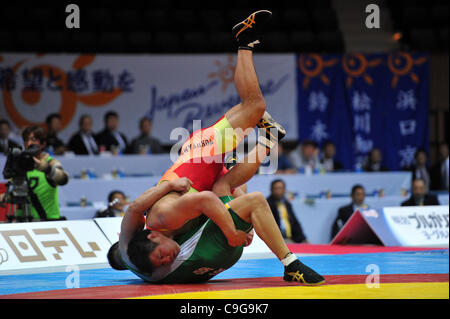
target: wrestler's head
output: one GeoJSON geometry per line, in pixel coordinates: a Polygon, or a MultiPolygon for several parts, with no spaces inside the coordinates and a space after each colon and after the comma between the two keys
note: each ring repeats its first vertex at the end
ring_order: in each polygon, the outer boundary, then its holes
{"type": "Polygon", "coordinates": [[[180,251],[180,247],[175,241],[159,232],[157,231],[143,230],[138,232],[129,243],[127,251],[130,260],[139,270],[151,273],[154,269],[163,265],[167,265],[173,262],[180,251]]]}

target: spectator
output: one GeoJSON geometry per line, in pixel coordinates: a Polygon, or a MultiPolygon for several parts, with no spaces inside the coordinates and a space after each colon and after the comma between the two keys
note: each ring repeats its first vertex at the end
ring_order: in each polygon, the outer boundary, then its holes
{"type": "Polygon", "coordinates": [[[299,171],[303,171],[308,174],[313,172],[316,170],[320,170],[321,166],[319,161],[318,154],[319,153],[317,143],[313,141],[309,140],[304,140],[295,150],[291,152],[290,157],[291,162],[299,171]]]}
{"type": "Polygon", "coordinates": [[[412,179],[414,180],[419,178],[424,180],[426,189],[427,192],[430,188],[431,184],[430,172],[427,166],[427,155],[426,151],[422,149],[418,149],[415,153],[414,160],[414,164],[406,169],[412,172],[412,179]]]}
{"type": "Polygon", "coordinates": [[[99,153],[98,145],[93,135],[92,130],[92,119],[90,115],[82,115],[79,120],[79,131],[71,137],[68,144],[68,148],[78,155],[98,155],[99,153]]]}
{"type": "Polygon", "coordinates": [[[359,184],[357,184],[352,187],[351,194],[351,198],[352,202],[349,205],[341,207],[338,211],[337,216],[333,224],[331,234],[331,239],[333,239],[349,219],[356,210],[361,209],[367,209],[368,205],[364,203],[365,197],[365,190],[363,186],[359,184]]]}
{"type": "Polygon", "coordinates": [[[431,189],[436,190],[449,190],[449,149],[447,143],[441,143],[439,147],[439,159],[438,163],[433,166],[431,170],[431,189]]]}
{"type": "Polygon", "coordinates": [[[124,134],[118,131],[119,116],[115,111],[110,111],[105,114],[104,119],[104,129],[96,135],[97,144],[99,144],[100,152],[104,151],[102,150],[109,151],[114,154],[125,153],[128,151],[128,146],[127,139],[124,134]]]}
{"type": "Polygon", "coordinates": [[[8,155],[8,149],[14,147],[21,148],[21,145],[20,145],[12,139],[10,137],[11,128],[9,123],[8,121],[4,119],[0,119],[0,154],[8,155]]]}
{"type": "Polygon", "coordinates": [[[303,232],[301,225],[297,219],[292,208],[292,206],[285,197],[286,189],[284,180],[277,179],[271,182],[271,193],[267,200],[273,215],[284,237],[286,242],[308,243],[307,239],[303,232]]]}
{"type": "Polygon", "coordinates": [[[162,153],[163,151],[162,147],[157,139],[151,136],[152,122],[148,117],[143,117],[139,123],[140,135],[133,139],[130,146],[130,153],[139,154],[162,153]]]}
{"type": "Polygon", "coordinates": [[[285,154],[284,151],[282,143],[278,143],[278,150],[277,148],[278,154],[278,165],[277,170],[274,174],[294,174],[298,172],[297,170],[292,164],[289,159],[285,154]]]}
{"type": "Polygon", "coordinates": [[[48,151],[56,155],[60,155],[64,154],[65,150],[65,146],[63,140],[59,139],[57,135],[61,129],[61,116],[57,113],[53,113],[46,117],[47,134],[47,138],[46,143],[48,151]]]}
{"type": "MultiPolygon", "coordinates": [[[[47,153],[43,151],[46,146],[46,134],[43,128],[36,126],[26,127],[22,134],[26,150],[36,145],[40,152],[33,158],[35,162],[35,168],[27,172],[26,176],[30,186],[29,188],[30,194],[29,199],[31,203],[31,214],[33,220],[56,220],[65,219],[60,216],[58,193],[58,186],[62,186],[67,184],[69,180],[69,175],[63,168],[60,162],[54,159],[47,153]]],[[[25,218],[23,210],[18,210],[16,215],[20,218],[25,218]]]]}
{"type": "Polygon", "coordinates": [[[328,172],[342,170],[343,168],[342,164],[338,161],[334,159],[336,151],[336,148],[333,142],[329,141],[327,141],[323,144],[322,149],[322,153],[321,164],[324,170],[328,172]]]}
{"type": "Polygon", "coordinates": [[[383,165],[382,164],[382,155],[381,151],[377,148],[375,148],[370,151],[366,164],[363,166],[363,170],[367,172],[373,172],[388,171],[388,168],[383,165]]]}
{"type": "Polygon", "coordinates": [[[440,205],[437,197],[431,194],[427,194],[426,186],[424,180],[420,178],[415,178],[412,183],[412,194],[410,198],[402,203],[401,202],[401,206],[423,206],[440,205]]]}
{"type": "Polygon", "coordinates": [[[127,199],[125,195],[122,191],[118,190],[113,190],[115,191],[110,192],[108,196],[108,207],[105,209],[101,211],[97,212],[96,216],[94,217],[120,217],[124,216],[125,213],[124,208],[128,203],[127,199]]]}

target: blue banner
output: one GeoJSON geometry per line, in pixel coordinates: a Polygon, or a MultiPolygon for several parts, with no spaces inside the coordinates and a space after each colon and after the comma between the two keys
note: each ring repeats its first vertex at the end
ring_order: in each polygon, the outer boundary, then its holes
{"type": "Polygon", "coordinates": [[[415,150],[422,148],[428,152],[429,129],[428,124],[429,92],[429,56],[422,53],[393,52],[388,54],[371,54],[351,53],[343,55],[331,55],[303,54],[298,56],[298,74],[297,78],[298,96],[299,140],[312,139],[320,145],[329,140],[335,143],[337,151],[336,157],[348,171],[360,166],[372,148],[379,148],[383,155],[383,165],[392,170],[399,170],[413,164],[415,150]]]}

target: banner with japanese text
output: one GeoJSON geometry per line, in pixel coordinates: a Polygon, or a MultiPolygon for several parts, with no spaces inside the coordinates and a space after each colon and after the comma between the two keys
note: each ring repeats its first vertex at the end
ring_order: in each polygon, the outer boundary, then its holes
{"type": "MultiPolygon", "coordinates": [[[[56,112],[62,116],[62,129],[60,136],[65,143],[78,129],[78,120],[82,114],[92,115],[94,134],[103,129],[103,117],[106,112],[112,110],[119,114],[119,128],[130,140],[139,134],[138,123],[141,117],[148,116],[153,119],[152,135],[165,144],[175,144],[179,140],[171,140],[170,135],[173,128],[182,127],[192,131],[193,120],[201,120],[201,127],[211,126],[229,109],[240,101],[234,85],[234,74],[236,63],[236,55],[216,54],[190,55],[89,55],[59,54],[0,54],[0,118],[7,118],[16,130],[32,124],[44,125],[47,114],[56,112]]],[[[254,61],[261,89],[266,99],[268,110],[287,130],[287,139],[297,139],[296,79],[295,54],[255,54],[254,61]]]]}
{"type": "Polygon", "coordinates": [[[299,55],[297,69],[299,136],[300,141],[307,139],[314,140],[320,145],[329,139],[337,145],[337,159],[341,161],[346,169],[353,169],[361,165],[372,148],[379,148],[383,155],[382,164],[392,170],[402,169],[413,163],[415,151],[420,148],[428,150],[429,66],[429,56],[422,53],[393,52],[388,54],[371,54],[351,53],[343,55],[327,55],[309,54],[299,55]]]}

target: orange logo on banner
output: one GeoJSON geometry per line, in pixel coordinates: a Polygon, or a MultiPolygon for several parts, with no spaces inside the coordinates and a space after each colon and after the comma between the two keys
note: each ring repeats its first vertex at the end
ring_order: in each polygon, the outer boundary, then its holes
{"type": "Polygon", "coordinates": [[[320,77],[321,81],[326,85],[329,85],[329,81],[328,77],[324,74],[321,73],[325,67],[330,67],[334,65],[338,62],[338,59],[333,59],[326,61],[318,54],[307,54],[305,55],[300,55],[299,60],[299,67],[302,72],[305,76],[305,78],[303,81],[303,88],[306,89],[309,85],[312,78],[316,77],[320,77]]]}
{"type": "Polygon", "coordinates": [[[367,67],[374,67],[378,65],[382,62],[381,59],[375,59],[369,62],[364,55],[360,53],[350,53],[352,54],[347,54],[343,57],[342,62],[343,67],[348,76],[346,82],[347,87],[350,87],[352,85],[354,78],[363,77],[367,84],[372,85],[374,80],[366,73],[367,67]]]}
{"type": "Polygon", "coordinates": [[[419,78],[415,73],[411,71],[414,65],[419,65],[425,63],[428,59],[425,57],[419,58],[415,60],[412,57],[409,53],[401,52],[397,52],[395,53],[391,53],[388,58],[388,64],[389,68],[394,75],[391,84],[394,89],[399,81],[399,77],[410,74],[409,76],[415,83],[419,83],[419,78]]]}
{"type": "MultiPolygon", "coordinates": [[[[59,110],[62,120],[62,129],[64,129],[71,121],[75,113],[78,100],[89,107],[101,107],[106,105],[120,95],[123,92],[117,88],[110,92],[100,92],[89,94],[78,94],[61,85],[66,82],[67,75],[64,71],[55,66],[42,64],[34,67],[29,71],[31,72],[38,69],[42,71],[44,77],[49,78],[51,74],[60,79],[54,83],[61,86],[61,102],[59,110]]],[[[9,116],[18,128],[35,125],[45,126],[43,122],[32,122],[23,117],[18,111],[14,103],[10,90],[3,88],[2,93],[6,110],[9,116]]],[[[28,90],[24,88],[21,93],[22,100],[31,107],[40,101],[41,96],[40,92],[36,91],[28,90]]],[[[72,68],[76,70],[84,67],[92,63],[95,59],[95,55],[81,55],[72,63],[72,68]]],[[[22,60],[15,65],[12,69],[15,74],[18,70],[27,60],[22,60]]],[[[41,53],[36,58],[43,56],[41,53]]],[[[4,61],[0,56],[0,62],[4,61]]]]}
{"type": "Polygon", "coordinates": [[[226,91],[226,90],[228,86],[229,85],[234,82],[234,78],[235,66],[233,62],[233,56],[229,55],[227,59],[227,63],[226,64],[222,64],[222,62],[217,60],[215,63],[218,67],[220,69],[216,72],[213,72],[208,75],[208,78],[212,78],[217,77],[221,80],[222,84],[222,91],[226,91]]]}

